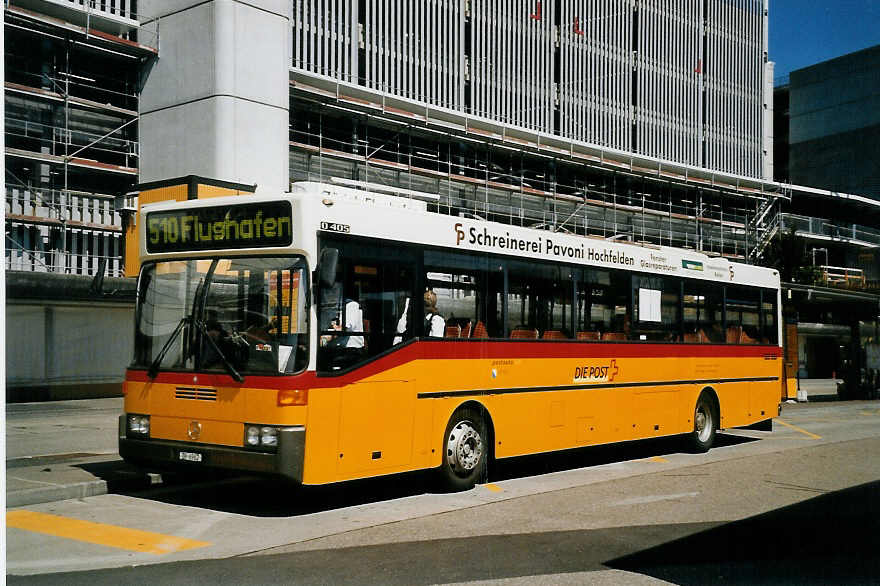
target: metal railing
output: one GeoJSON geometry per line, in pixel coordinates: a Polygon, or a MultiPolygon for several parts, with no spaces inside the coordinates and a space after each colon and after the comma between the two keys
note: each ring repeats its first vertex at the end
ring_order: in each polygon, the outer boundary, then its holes
{"type": "Polygon", "coordinates": [[[856,224],[836,223],[826,219],[790,214],[780,214],[780,230],[789,230],[793,228],[801,235],[808,237],[813,236],[825,240],[853,241],[874,246],[880,246],[880,230],[856,224]]]}
{"type": "MultiPolygon", "coordinates": [[[[107,15],[130,19],[136,21],[137,16],[134,11],[136,0],[67,0],[65,4],[93,13],[101,15],[107,15]]],[[[56,0],[55,3],[61,3],[56,0]]]]}
{"type": "Polygon", "coordinates": [[[62,221],[73,221],[106,226],[121,226],[121,216],[115,208],[115,198],[109,195],[86,192],[49,189],[40,189],[12,184],[6,184],[6,215],[51,219],[62,221]]]}
{"type": "Polygon", "coordinates": [[[17,84],[37,91],[48,90],[64,96],[65,92],[72,98],[76,98],[136,112],[138,96],[133,88],[128,87],[124,78],[116,77],[109,75],[101,75],[91,70],[87,71],[89,78],[72,73],[69,77],[65,71],[55,71],[52,75],[42,72],[30,71],[17,67],[6,68],[6,82],[17,84]]]}
{"type": "Polygon", "coordinates": [[[27,249],[12,245],[7,237],[6,258],[5,268],[9,271],[14,270],[19,271],[53,273],[72,274],[94,276],[98,270],[101,259],[106,259],[105,277],[123,277],[125,272],[122,256],[112,255],[103,255],[81,254],[67,252],[27,249]]]}
{"type": "Polygon", "coordinates": [[[821,272],[821,278],[824,285],[851,288],[865,288],[866,282],[865,272],[862,269],[850,267],[840,267],[824,265],[817,266],[821,272]]]}
{"type": "Polygon", "coordinates": [[[79,130],[69,129],[54,125],[49,125],[11,117],[6,117],[6,124],[7,146],[10,146],[10,138],[28,139],[30,141],[37,141],[42,145],[48,145],[52,150],[52,154],[63,156],[65,144],[73,149],[91,144],[96,141],[101,142],[90,147],[91,151],[101,151],[124,157],[139,157],[139,142],[111,136],[103,138],[101,134],[79,130]]]}

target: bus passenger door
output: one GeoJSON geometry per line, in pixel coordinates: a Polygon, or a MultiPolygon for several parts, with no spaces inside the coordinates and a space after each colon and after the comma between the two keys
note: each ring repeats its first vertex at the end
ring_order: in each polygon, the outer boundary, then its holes
{"type": "Polygon", "coordinates": [[[410,381],[380,381],[357,383],[346,386],[341,390],[342,398],[339,445],[338,470],[340,479],[388,473],[408,466],[412,462],[415,397],[415,385],[410,381]]]}

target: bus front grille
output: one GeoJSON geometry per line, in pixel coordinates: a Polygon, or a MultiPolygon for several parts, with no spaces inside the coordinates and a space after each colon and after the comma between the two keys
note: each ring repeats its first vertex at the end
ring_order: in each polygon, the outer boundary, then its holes
{"type": "Polygon", "coordinates": [[[217,401],[217,389],[193,388],[177,387],[175,393],[175,398],[178,399],[192,400],[209,401],[217,401]]]}

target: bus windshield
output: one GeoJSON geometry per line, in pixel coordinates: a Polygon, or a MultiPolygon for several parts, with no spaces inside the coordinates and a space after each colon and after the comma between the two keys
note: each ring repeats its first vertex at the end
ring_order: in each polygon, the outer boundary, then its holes
{"type": "Polygon", "coordinates": [[[239,381],[246,375],[290,374],[304,370],[308,363],[308,288],[306,264],[302,257],[245,257],[166,261],[147,264],[143,267],[139,282],[134,367],[148,367],[152,378],[158,370],[227,372],[239,381]]]}

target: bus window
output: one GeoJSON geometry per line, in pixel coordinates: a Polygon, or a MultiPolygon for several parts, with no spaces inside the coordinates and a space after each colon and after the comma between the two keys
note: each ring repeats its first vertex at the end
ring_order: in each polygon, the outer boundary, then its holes
{"type": "Polygon", "coordinates": [[[621,272],[588,269],[584,271],[578,283],[578,306],[577,325],[580,339],[591,340],[625,340],[630,338],[630,276],[621,272]]]}
{"type": "Polygon", "coordinates": [[[497,337],[500,330],[500,313],[499,292],[503,285],[502,273],[498,270],[489,271],[489,257],[485,255],[470,255],[452,252],[428,250],[424,255],[424,263],[426,274],[426,286],[437,294],[437,311],[445,320],[447,338],[472,338],[479,322],[481,331],[492,337],[497,337]]]}
{"type": "Polygon", "coordinates": [[[603,329],[607,330],[606,324],[610,324],[612,312],[607,296],[607,291],[610,284],[610,275],[609,271],[583,270],[577,281],[577,310],[576,325],[579,339],[588,340],[599,340],[603,329]]]}
{"type": "Polygon", "coordinates": [[[216,341],[231,336],[232,344],[225,343],[218,346],[203,338],[200,350],[201,368],[217,371],[223,367],[217,348],[230,356],[234,364],[239,364],[254,372],[294,373],[306,368],[308,359],[307,342],[307,315],[304,309],[306,301],[305,273],[302,264],[285,259],[263,258],[218,260],[205,295],[204,321],[208,334],[216,341]]]}
{"type": "Polygon", "coordinates": [[[728,286],[726,290],[726,300],[725,311],[727,328],[726,343],[743,344],[752,344],[759,343],[761,338],[759,313],[760,291],[752,287],[728,286]]]}
{"type": "Polygon", "coordinates": [[[413,318],[421,315],[421,299],[413,299],[413,272],[407,265],[377,260],[371,254],[369,258],[357,258],[356,253],[343,254],[338,264],[336,281],[333,287],[321,289],[318,310],[319,333],[318,369],[325,371],[341,370],[368,359],[414,336],[416,330],[413,318]]]}
{"type": "Polygon", "coordinates": [[[549,331],[554,338],[571,337],[570,326],[572,311],[572,270],[565,266],[544,266],[510,260],[508,264],[507,331],[509,336],[520,338],[539,338],[549,331]]]}
{"type": "Polygon", "coordinates": [[[171,344],[162,362],[162,366],[177,368],[193,368],[194,352],[191,347],[196,334],[193,328],[176,337],[172,337],[176,327],[191,314],[194,300],[200,296],[204,273],[197,261],[173,261],[155,265],[147,265],[141,275],[135,336],[135,365],[149,365],[157,358],[166,344],[171,344]]]}
{"type": "Polygon", "coordinates": [[[673,341],[679,340],[679,307],[680,281],[659,276],[633,275],[633,286],[635,337],[640,340],[673,341]]]}
{"type": "Polygon", "coordinates": [[[467,337],[478,320],[476,278],[474,274],[458,270],[451,272],[434,271],[429,269],[426,276],[426,286],[433,290],[437,296],[436,310],[445,320],[446,329],[445,338],[456,338],[467,337]]]}
{"type": "Polygon", "coordinates": [[[684,341],[688,342],[711,343],[724,343],[726,338],[726,332],[722,331],[722,324],[721,309],[723,300],[721,287],[714,283],[693,280],[686,280],[684,284],[683,307],[683,317],[684,341]]]}
{"type": "Polygon", "coordinates": [[[768,289],[761,289],[761,308],[763,328],[763,332],[761,338],[761,343],[778,344],[777,301],[776,291],[768,289]]]}
{"type": "Polygon", "coordinates": [[[252,375],[290,374],[304,370],[308,363],[308,322],[304,306],[309,292],[304,258],[291,256],[275,257],[242,257],[207,260],[166,261],[145,264],[141,274],[135,344],[135,364],[157,372],[164,368],[204,370],[214,372],[228,372],[237,378],[252,375]]]}

